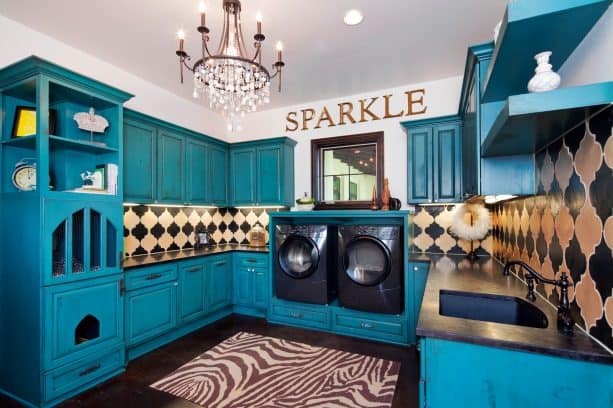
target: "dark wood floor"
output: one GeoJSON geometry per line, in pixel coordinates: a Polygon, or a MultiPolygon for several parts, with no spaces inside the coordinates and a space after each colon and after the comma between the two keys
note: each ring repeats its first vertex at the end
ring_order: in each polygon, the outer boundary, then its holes
{"type": "MultiPolygon", "coordinates": [[[[342,336],[272,324],[260,319],[233,315],[188,335],[129,363],[126,372],[64,403],[61,407],[106,407],[117,408],[128,407],[169,408],[188,407],[193,408],[199,406],[148,387],[152,383],[239,331],[244,331],[301,342],[313,345],[378,357],[401,362],[401,368],[393,403],[393,408],[409,408],[418,406],[419,357],[414,347],[406,348],[342,336]]],[[[18,407],[19,405],[0,396],[0,407],[18,407]]]]}

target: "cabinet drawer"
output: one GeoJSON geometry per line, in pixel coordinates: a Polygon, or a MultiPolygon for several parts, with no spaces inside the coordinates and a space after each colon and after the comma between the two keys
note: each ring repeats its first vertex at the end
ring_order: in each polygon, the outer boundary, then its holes
{"type": "Polygon", "coordinates": [[[248,254],[237,254],[237,258],[239,266],[256,267],[263,267],[268,268],[268,254],[248,254]]]}
{"type": "Polygon", "coordinates": [[[176,280],[177,276],[177,267],[173,264],[165,264],[163,265],[153,266],[129,270],[126,272],[125,283],[128,291],[150,286],[156,285],[160,283],[176,280]]]}
{"type": "Polygon", "coordinates": [[[143,342],[172,329],[176,326],[177,318],[176,282],[169,282],[163,284],[135,291],[129,292],[126,297],[126,343],[128,346],[143,342]]]}
{"type": "Polygon", "coordinates": [[[293,324],[326,329],[329,328],[329,310],[316,310],[305,307],[289,307],[277,305],[273,305],[271,309],[271,318],[274,320],[293,324]]]}
{"type": "Polygon", "coordinates": [[[103,376],[111,374],[124,366],[125,354],[124,349],[118,348],[109,353],[62,367],[44,374],[44,400],[48,402],[61,396],[77,389],[88,385],[93,386],[97,379],[101,379],[103,376]]]}
{"type": "Polygon", "coordinates": [[[387,339],[398,339],[406,337],[406,323],[400,319],[387,321],[370,318],[347,315],[340,313],[335,313],[333,320],[334,330],[343,333],[362,335],[368,337],[387,339]]]}

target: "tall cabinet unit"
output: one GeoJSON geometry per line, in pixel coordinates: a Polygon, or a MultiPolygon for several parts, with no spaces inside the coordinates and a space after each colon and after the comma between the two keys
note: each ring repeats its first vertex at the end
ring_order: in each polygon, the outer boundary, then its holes
{"type": "Polygon", "coordinates": [[[0,341],[0,391],[30,406],[46,406],[53,405],[122,371],[125,364],[121,254],[123,243],[122,212],[123,104],[131,95],[35,57],[31,57],[0,70],[1,131],[0,154],[0,341]],[[76,113],[90,113],[95,113],[107,121],[108,125],[101,134],[81,129],[74,118],[76,113]],[[83,177],[88,173],[94,184],[101,180],[104,184],[85,188],[83,177]]]}

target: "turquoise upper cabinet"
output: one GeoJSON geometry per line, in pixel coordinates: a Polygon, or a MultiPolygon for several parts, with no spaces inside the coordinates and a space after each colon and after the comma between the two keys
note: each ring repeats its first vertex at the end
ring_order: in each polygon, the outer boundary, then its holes
{"type": "Polygon", "coordinates": [[[228,180],[228,148],[226,143],[217,140],[133,111],[126,111],[125,129],[124,138],[125,142],[124,159],[127,169],[124,176],[126,188],[125,201],[144,204],[159,203],[181,205],[225,206],[228,202],[227,184],[228,180]]]}
{"type": "Polygon", "coordinates": [[[461,156],[460,147],[461,127],[459,118],[455,116],[412,122],[406,122],[402,124],[407,128],[408,176],[408,204],[455,202],[460,201],[461,172],[461,156]]]}
{"type": "Polygon", "coordinates": [[[169,131],[163,130],[158,135],[158,193],[158,201],[161,203],[184,203],[185,177],[185,137],[177,133],[169,131]]]}
{"type": "Polygon", "coordinates": [[[256,148],[231,148],[230,158],[232,178],[231,179],[232,205],[257,205],[256,192],[256,148]]]}
{"type": "Polygon", "coordinates": [[[152,203],[156,199],[157,179],[156,152],[157,154],[157,132],[156,128],[147,124],[136,120],[126,119],[124,123],[124,149],[127,154],[124,159],[124,199],[128,202],[137,202],[152,203]]]}
{"type": "Polygon", "coordinates": [[[228,149],[225,147],[214,145],[210,145],[209,148],[208,186],[207,190],[208,194],[207,199],[212,205],[221,206],[228,204],[228,190],[227,186],[228,178],[228,149]]]}
{"type": "Polygon", "coordinates": [[[186,172],[185,176],[186,184],[186,202],[191,205],[198,204],[206,205],[211,203],[208,199],[208,193],[210,189],[209,182],[209,157],[207,144],[196,140],[187,139],[186,144],[186,172]]]}
{"type": "Polygon", "coordinates": [[[271,139],[232,144],[230,151],[230,171],[231,199],[232,205],[285,206],[293,206],[294,186],[294,147],[296,142],[288,138],[271,139]]]}
{"type": "Polygon", "coordinates": [[[427,126],[412,129],[408,129],[408,178],[409,182],[408,187],[408,202],[413,203],[425,203],[433,201],[432,166],[432,128],[427,126]]]}

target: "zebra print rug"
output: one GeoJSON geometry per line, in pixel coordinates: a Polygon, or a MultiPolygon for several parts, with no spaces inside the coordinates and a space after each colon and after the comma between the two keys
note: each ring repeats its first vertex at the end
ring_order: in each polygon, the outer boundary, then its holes
{"type": "Polygon", "coordinates": [[[387,408],[391,406],[400,366],[397,362],[298,343],[249,333],[239,332],[150,386],[208,408],[230,407],[234,408],[277,407],[281,408],[312,407],[340,408],[375,407],[387,408]]]}

